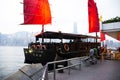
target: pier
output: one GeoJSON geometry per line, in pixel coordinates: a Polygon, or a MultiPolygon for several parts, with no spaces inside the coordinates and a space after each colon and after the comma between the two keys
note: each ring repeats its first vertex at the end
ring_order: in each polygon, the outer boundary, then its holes
{"type": "MultiPolygon", "coordinates": [[[[81,68],[80,72],[79,70],[72,69],[70,74],[68,74],[68,70],[64,70],[64,73],[57,73],[56,76],[56,80],[120,80],[120,61],[112,60],[104,60],[106,61],[99,62],[95,65],[90,65],[81,67],[81,68]]],[[[52,73],[49,73],[49,80],[53,80],[52,75],[52,73]]]]}
{"type": "MultiPolygon", "coordinates": [[[[39,78],[43,76],[39,76],[43,74],[44,74],[43,70],[42,71],[43,73],[39,72],[41,68],[40,67],[39,68],[40,64],[38,66],[34,65],[32,66],[36,66],[36,68],[34,67],[30,67],[29,65],[29,70],[28,72],[28,68],[23,67],[22,69],[19,69],[19,73],[18,72],[7,78],[4,80],[17,80],[15,79],[20,80],[120,80],[120,61],[116,60],[106,60],[102,61],[100,60],[96,63],[98,64],[90,65],[92,64],[82,62],[80,66],[80,69],[78,66],[74,67],[67,68],[63,70],[63,73],[59,73],[59,71],[57,70],[55,70],[55,74],[54,75],[54,71],[48,72],[49,73],[45,76],[44,77],[46,78],[39,78]],[[24,73],[22,74],[18,74],[20,73],[24,73]],[[30,74],[28,75],[25,74],[30,74]],[[31,68],[33,69],[30,69],[31,68]]],[[[76,63],[76,62],[74,63],[74,61],[71,63],[77,64],[76,63]]]]}

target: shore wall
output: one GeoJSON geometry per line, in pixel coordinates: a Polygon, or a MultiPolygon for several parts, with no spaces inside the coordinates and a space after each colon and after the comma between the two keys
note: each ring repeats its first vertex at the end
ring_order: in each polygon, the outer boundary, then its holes
{"type": "Polygon", "coordinates": [[[24,66],[16,72],[10,76],[5,79],[6,80],[39,80],[40,77],[42,77],[43,71],[44,70],[42,64],[28,64],[30,65],[26,65],[24,66]]]}

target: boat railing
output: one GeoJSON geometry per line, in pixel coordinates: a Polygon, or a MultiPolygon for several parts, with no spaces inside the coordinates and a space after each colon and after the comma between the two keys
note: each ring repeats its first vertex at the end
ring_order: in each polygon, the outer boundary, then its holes
{"type": "Polygon", "coordinates": [[[43,76],[38,80],[49,80],[48,75],[49,72],[53,72],[53,80],[56,80],[56,71],[67,69],[68,69],[68,73],[70,76],[70,73],[71,67],[78,66],[78,69],[81,70],[81,62],[87,59],[89,57],[85,56],[84,57],[80,57],[68,59],[62,60],[57,61],[49,62],[45,65],[45,70],[44,68],[43,76]],[[67,66],[60,67],[56,68],[56,64],[58,64],[62,62],[67,62],[67,66]],[[48,71],[48,66],[50,65],[53,64],[54,66],[53,70],[52,71],[48,71]],[[71,64],[71,63],[69,62],[74,60],[79,60],[76,62],[71,64]]]}

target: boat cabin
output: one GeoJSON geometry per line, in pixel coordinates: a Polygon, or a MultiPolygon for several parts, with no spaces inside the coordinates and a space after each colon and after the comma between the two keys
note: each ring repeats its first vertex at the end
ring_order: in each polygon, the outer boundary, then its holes
{"type": "Polygon", "coordinates": [[[97,37],[92,36],[77,34],[68,33],[56,32],[46,31],[46,32],[38,34],[35,36],[36,40],[34,43],[30,44],[29,45],[27,49],[24,49],[25,54],[26,58],[25,57],[25,62],[30,63],[37,63],[39,62],[45,65],[48,62],[52,61],[57,60],[56,57],[56,55],[62,58],[62,59],[75,58],[73,57],[87,56],[89,53],[90,48],[98,48],[96,47],[100,46],[100,42],[98,42],[99,37],[95,38],[97,37]],[[30,54],[30,50],[32,50],[31,52],[30,54]]]}

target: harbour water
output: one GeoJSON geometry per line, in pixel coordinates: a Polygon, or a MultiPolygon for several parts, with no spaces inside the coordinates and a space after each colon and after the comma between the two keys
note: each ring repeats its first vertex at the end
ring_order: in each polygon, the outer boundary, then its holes
{"type": "Polygon", "coordinates": [[[24,56],[23,47],[11,46],[0,46],[0,80],[3,80],[8,76],[12,74],[22,67],[22,66],[26,65],[24,63],[24,56]]]}

